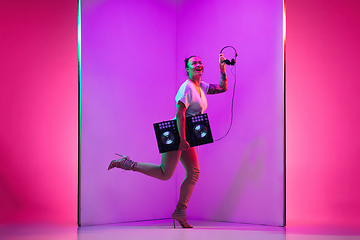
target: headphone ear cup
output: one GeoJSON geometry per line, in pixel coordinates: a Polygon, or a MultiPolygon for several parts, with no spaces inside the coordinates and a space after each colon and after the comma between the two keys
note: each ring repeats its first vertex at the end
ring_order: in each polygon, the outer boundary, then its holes
{"type": "Polygon", "coordinates": [[[231,65],[231,63],[227,58],[224,62],[228,65],[231,65]]]}

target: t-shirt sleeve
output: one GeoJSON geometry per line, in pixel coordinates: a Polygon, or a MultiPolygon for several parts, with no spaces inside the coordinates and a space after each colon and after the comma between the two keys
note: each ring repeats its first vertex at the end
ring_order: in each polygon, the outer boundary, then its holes
{"type": "Polygon", "coordinates": [[[205,94],[207,94],[209,89],[210,84],[207,83],[202,81],[201,83],[202,87],[201,85],[203,91],[204,91],[205,94]]]}
{"type": "Polygon", "coordinates": [[[191,96],[192,98],[191,89],[188,85],[183,85],[185,86],[181,86],[175,98],[177,104],[180,100],[183,104],[184,102],[185,107],[188,108],[191,102],[191,96]]]}

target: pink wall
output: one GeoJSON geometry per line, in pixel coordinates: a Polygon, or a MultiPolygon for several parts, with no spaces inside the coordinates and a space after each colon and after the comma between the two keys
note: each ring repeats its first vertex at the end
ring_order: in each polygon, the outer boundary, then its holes
{"type": "MultiPolygon", "coordinates": [[[[68,0],[59,2],[38,0],[30,2],[2,1],[0,11],[2,55],[0,67],[1,86],[0,91],[1,128],[0,135],[1,146],[0,189],[0,222],[45,221],[76,223],[77,165],[77,85],[76,2],[68,0]]],[[[287,1],[287,212],[288,224],[305,223],[359,224],[360,208],[359,192],[356,187],[359,183],[359,175],[356,171],[359,167],[358,155],[359,115],[357,104],[360,100],[357,94],[359,74],[356,64],[359,60],[359,48],[357,43],[359,38],[359,2],[355,0],[347,1],[304,0],[302,1],[287,1]]]]}
{"type": "Polygon", "coordinates": [[[36,1],[1,1],[0,16],[0,40],[1,44],[0,73],[1,84],[0,91],[0,160],[0,223],[9,222],[38,221],[76,223],[77,169],[77,8],[76,1],[56,1],[38,0],[36,1]]]}
{"type": "Polygon", "coordinates": [[[360,4],[359,0],[341,1],[320,1],[305,0],[301,1],[287,1],[287,155],[287,219],[289,225],[300,223],[341,224],[360,226],[360,193],[359,189],[360,177],[359,171],[360,167],[359,155],[360,143],[359,137],[360,131],[359,91],[360,87],[360,49],[359,45],[360,33],[360,4]]]}
{"type": "Polygon", "coordinates": [[[141,220],[168,218],[176,206],[177,191],[175,177],[167,182],[148,177],[139,173],[125,172],[119,169],[107,170],[108,165],[112,159],[117,159],[116,153],[128,155],[135,161],[159,164],[161,156],[158,151],[153,127],[154,123],[174,118],[176,110],[174,97],[176,93],[175,80],[175,39],[176,35],[175,20],[175,2],[158,0],[120,1],[116,0],[100,1],[82,0],[82,106],[81,171],[81,225],[101,224],[141,220]]]}

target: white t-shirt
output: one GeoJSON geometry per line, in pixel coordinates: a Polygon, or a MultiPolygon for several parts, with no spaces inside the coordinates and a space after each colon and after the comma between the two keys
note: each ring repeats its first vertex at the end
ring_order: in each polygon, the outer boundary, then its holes
{"type": "Polygon", "coordinates": [[[200,83],[200,90],[201,94],[199,96],[199,94],[195,87],[194,83],[190,80],[188,79],[181,85],[175,98],[176,102],[180,101],[184,104],[186,108],[185,117],[192,116],[200,114],[203,114],[204,112],[207,108],[207,102],[206,95],[208,91],[209,87],[209,84],[202,81],[200,83]]]}

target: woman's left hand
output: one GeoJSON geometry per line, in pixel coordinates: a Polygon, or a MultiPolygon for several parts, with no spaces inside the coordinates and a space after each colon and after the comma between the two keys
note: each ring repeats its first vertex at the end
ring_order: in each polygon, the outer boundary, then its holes
{"type": "Polygon", "coordinates": [[[181,151],[187,151],[190,147],[189,143],[185,140],[180,140],[179,149],[181,151]]]}

